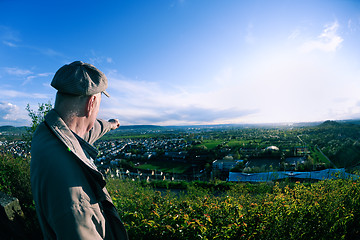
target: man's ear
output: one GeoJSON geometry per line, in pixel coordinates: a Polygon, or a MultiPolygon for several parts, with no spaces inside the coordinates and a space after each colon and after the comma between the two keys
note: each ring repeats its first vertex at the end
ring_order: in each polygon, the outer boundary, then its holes
{"type": "Polygon", "coordinates": [[[92,95],[94,96],[91,96],[87,99],[86,104],[86,117],[89,117],[93,111],[95,107],[96,101],[96,95],[92,95]]]}

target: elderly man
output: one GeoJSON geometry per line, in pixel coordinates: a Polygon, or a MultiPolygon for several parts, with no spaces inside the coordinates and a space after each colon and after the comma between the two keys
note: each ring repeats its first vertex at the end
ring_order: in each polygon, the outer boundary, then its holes
{"type": "Polygon", "coordinates": [[[105,187],[106,183],[102,175],[97,169],[93,162],[98,154],[97,150],[91,145],[108,131],[119,127],[119,121],[114,119],[107,121],[96,119],[101,101],[101,93],[107,96],[107,79],[105,75],[92,65],[77,61],[59,68],[50,84],[58,90],[54,108],[45,116],[45,120],[39,126],[33,136],[31,152],[31,179],[32,189],[39,221],[45,239],[128,239],[126,231],[105,187]]]}

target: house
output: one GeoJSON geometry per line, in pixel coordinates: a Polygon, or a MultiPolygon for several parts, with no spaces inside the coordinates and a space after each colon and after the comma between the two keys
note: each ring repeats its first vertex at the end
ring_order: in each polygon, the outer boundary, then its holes
{"type": "Polygon", "coordinates": [[[238,163],[244,161],[242,160],[215,160],[212,165],[213,169],[216,170],[225,171],[229,171],[235,167],[238,163]]]}
{"type": "Polygon", "coordinates": [[[172,161],[185,162],[186,162],[187,151],[183,151],[181,152],[165,152],[164,156],[167,158],[171,159],[172,161]]]}
{"type": "Polygon", "coordinates": [[[297,156],[303,156],[307,154],[310,154],[310,152],[308,148],[306,147],[295,147],[294,150],[294,155],[297,156]]]}
{"type": "Polygon", "coordinates": [[[275,146],[270,146],[266,148],[265,147],[265,151],[279,151],[279,148],[275,146]]]}

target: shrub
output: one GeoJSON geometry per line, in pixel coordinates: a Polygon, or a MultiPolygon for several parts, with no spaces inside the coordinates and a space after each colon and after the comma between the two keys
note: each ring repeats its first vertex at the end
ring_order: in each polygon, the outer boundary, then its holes
{"type": "Polygon", "coordinates": [[[30,239],[37,239],[41,238],[41,232],[39,224],[36,216],[35,205],[33,201],[31,189],[30,178],[30,168],[29,159],[25,158],[15,157],[9,154],[0,153],[0,191],[5,193],[18,199],[23,212],[24,213],[25,231],[29,238],[30,239]]]}
{"type": "MultiPolygon", "coordinates": [[[[107,187],[123,221],[131,239],[229,239],[340,239],[358,239],[360,234],[360,180],[355,181],[347,180],[329,180],[303,184],[298,182],[263,183],[257,184],[214,182],[208,183],[200,182],[181,183],[173,184],[182,190],[172,191],[170,182],[158,186],[167,186],[158,191],[150,184],[144,182],[109,179],[107,187]]],[[[27,230],[31,239],[40,239],[41,235],[35,213],[30,184],[29,159],[16,158],[7,154],[0,154],[0,190],[19,199],[22,208],[24,212],[27,225],[27,230]]]]}
{"type": "Polygon", "coordinates": [[[278,184],[235,184],[221,194],[215,189],[197,187],[196,185],[188,185],[186,192],[175,194],[169,190],[162,193],[148,187],[143,187],[138,183],[116,180],[109,180],[108,189],[132,239],[281,239],[358,239],[360,227],[360,189],[358,181],[338,180],[330,180],[309,184],[294,183],[290,186],[278,184]]]}

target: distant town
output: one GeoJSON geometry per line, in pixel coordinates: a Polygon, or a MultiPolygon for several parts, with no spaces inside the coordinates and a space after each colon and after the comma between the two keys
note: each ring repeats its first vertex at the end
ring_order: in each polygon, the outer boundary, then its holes
{"type": "MultiPolygon", "coordinates": [[[[147,181],[156,180],[198,180],[207,181],[214,179],[237,181],[268,181],[286,177],[301,178],[313,178],[317,173],[318,178],[329,176],[329,171],[320,173],[319,171],[330,169],[337,169],[343,174],[351,172],[357,169],[360,162],[360,126],[357,121],[345,122],[326,121],[322,123],[301,125],[263,125],[259,126],[239,125],[195,126],[180,127],[134,126],[123,127],[107,134],[93,145],[100,151],[95,163],[99,170],[107,177],[147,181]]],[[[22,158],[30,158],[30,143],[27,139],[25,128],[0,127],[0,151],[22,158]]]]}

